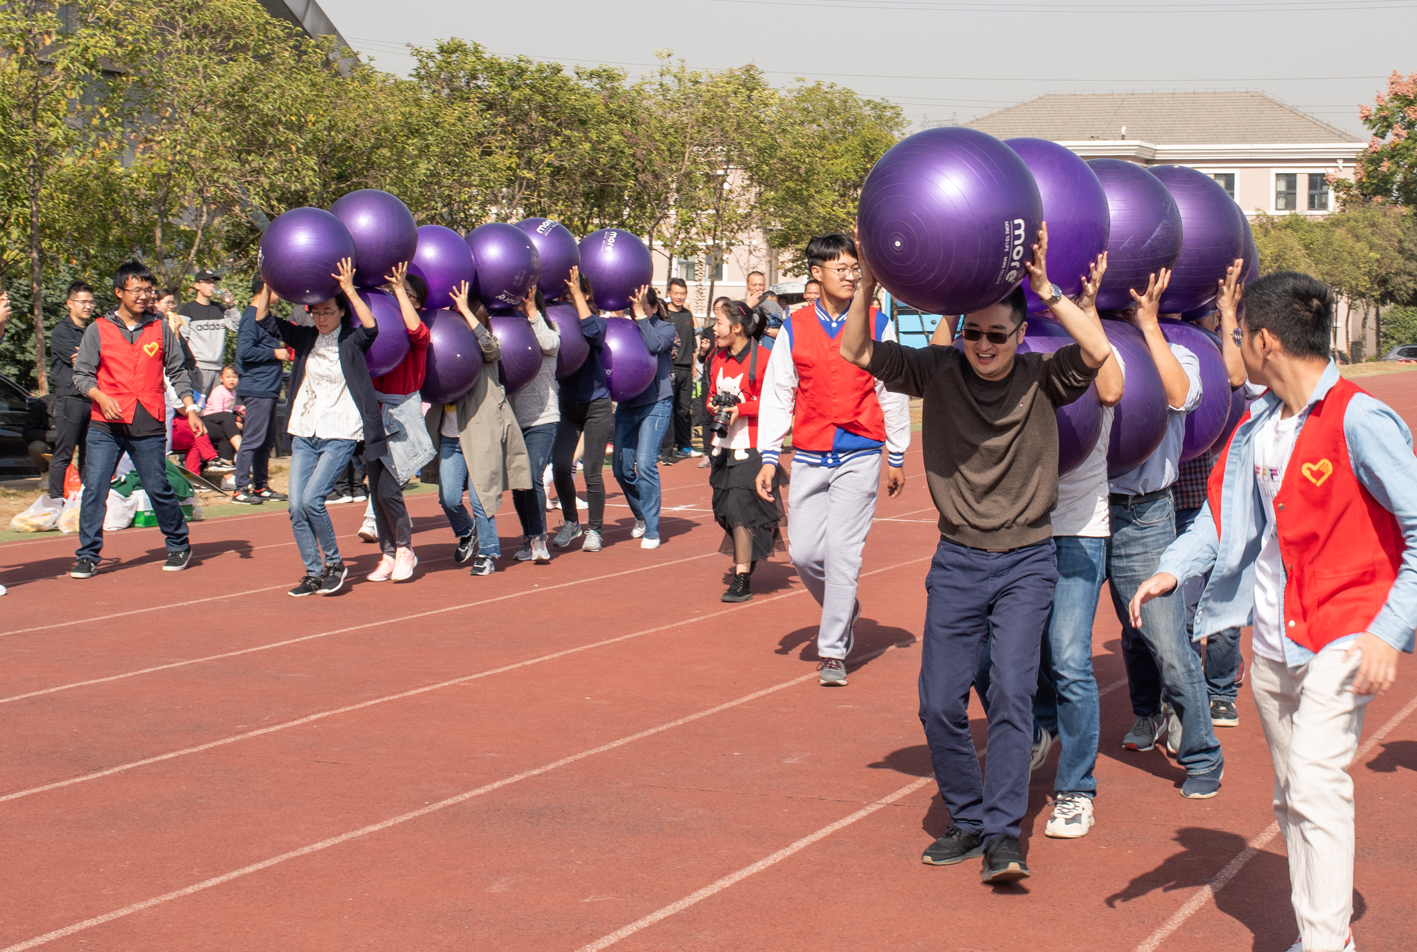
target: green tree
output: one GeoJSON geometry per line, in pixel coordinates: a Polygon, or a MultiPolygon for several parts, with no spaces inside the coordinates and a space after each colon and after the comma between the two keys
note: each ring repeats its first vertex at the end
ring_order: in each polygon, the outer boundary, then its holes
{"type": "Polygon", "coordinates": [[[1341,202],[1366,201],[1394,202],[1406,206],[1417,205],[1417,144],[1412,137],[1417,130],[1417,72],[1405,77],[1394,70],[1388,81],[1387,91],[1376,96],[1374,105],[1360,107],[1360,118],[1372,134],[1368,148],[1358,157],[1353,182],[1335,179],[1332,186],[1341,202]]]}

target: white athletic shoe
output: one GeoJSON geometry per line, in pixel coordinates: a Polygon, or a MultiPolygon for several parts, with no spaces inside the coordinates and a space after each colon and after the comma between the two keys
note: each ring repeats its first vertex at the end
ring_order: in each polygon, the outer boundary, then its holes
{"type": "Polygon", "coordinates": [[[646,530],[646,524],[644,520],[636,519],[631,534],[632,538],[640,539],[644,537],[646,530]]]}
{"type": "MultiPolygon", "coordinates": [[[[1351,934],[1341,952],[1355,952],[1356,948],[1351,934]]],[[[1303,952],[1302,947],[1302,938],[1296,940],[1287,952],[1303,952]]]]}
{"type": "Polygon", "coordinates": [[[1063,793],[1056,796],[1052,815],[1045,828],[1045,836],[1052,838],[1079,838],[1086,835],[1095,824],[1092,799],[1081,793],[1063,793]]]}
{"type": "Polygon", "coordinates": [[[1182,727],[1180,718],[1169,704],[1163,704],[1163,712],[1166,716],[1167,732],[1165,746],[1168,753],[1173,758],[1177,756],[1182,740],[1182,727]]]}
{"type": "Polygon", "coordinates": [[[581,511],[588,510],[589,506],[587,501],[584,498],[576,497],[576,508],[581,511]]]}
{"type": "Polygon", "coordinates": [[[661,540],[657,538],[652,539],[644,536],[641,540],[641,549],[655,549],[659,548],[661,544],[661,540]]]}
{"type": "Polygon", "coordinates": [[[358,531],[357,535],[362,541],[371,543],[377,541],[377,526],[373,520],[365,520],[358,531]]]}

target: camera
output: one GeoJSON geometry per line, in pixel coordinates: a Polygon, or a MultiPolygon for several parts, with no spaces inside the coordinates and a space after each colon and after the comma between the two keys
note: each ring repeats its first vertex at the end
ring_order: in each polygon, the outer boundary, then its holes
{"type": "Polygon", "coordinates": [[[712,396],[710,402],[716,411],[713,419],[709,425],[710,432],[717,436],[726,438],[731,416],[730,409],[742,401],[742,397],[737,394],[726,392],[718,392],[712,396]]]}

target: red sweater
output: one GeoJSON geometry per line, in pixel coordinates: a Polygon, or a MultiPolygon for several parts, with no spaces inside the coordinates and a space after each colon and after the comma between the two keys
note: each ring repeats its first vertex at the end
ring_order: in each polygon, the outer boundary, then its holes
{"type": "Polygon", "coordinates": [[[420,390],[425,380],[426,372],[426,353],[429,347],[431,338],[430,333],[426,325],[421,320],[416,329],[409,331],[410,349],[405,359],[389,373],[373,378],[373,387],[377,392],[392,395],[410,394],[420,390]]]}
{"type": "Polygon", "coordinates": [[[727,350],[719,349],[712,354],[708,380],[708,392],[706,400],[710,414],[718,412],[712,405],[712,397],[717,393],[720,374],[725,381],[738,378],[738,392],[743,399],[737,404],[739,414],[734,427],[729,431],[731,436],[739,425],[746,425],[748,432],[748,448],[756,448],[760,398],[770,350],[757,347],[757,363],[754,374],[750,377],[752,344],[743,349],[739,357],[731,356],[727,350]]]}

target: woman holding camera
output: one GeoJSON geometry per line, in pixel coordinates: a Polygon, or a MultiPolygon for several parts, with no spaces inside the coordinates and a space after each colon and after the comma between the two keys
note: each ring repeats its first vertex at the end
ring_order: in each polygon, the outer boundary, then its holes
{"type": "MultiPolygon", "coordinates": [[[[782,515],[780,504],[761,499],[753,483],[762,461],[756,448],[759,404],[769,351],[758,346],[764,329],[761,317],[740,300],[718,309],[714,327],[716,350],[709,364],[707,406],[713,419],[709,426],[712,441],[710,483],[713,490],[712,510],[726,534],[720,552],[734,558],[734,578],[721,600],[725,602],[743,602],[751,599],[750,577],[757,561],[767,559],[775,548],[783,548],[778,525],[782,515]]],[[[778,467],[777,486],[786,481],[778,467]]],[[[783,494],[774,492],[774,498],[780,500],[783,494]]]]}

